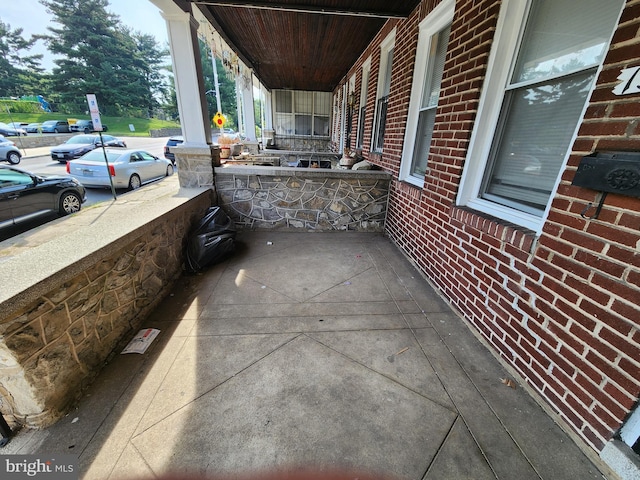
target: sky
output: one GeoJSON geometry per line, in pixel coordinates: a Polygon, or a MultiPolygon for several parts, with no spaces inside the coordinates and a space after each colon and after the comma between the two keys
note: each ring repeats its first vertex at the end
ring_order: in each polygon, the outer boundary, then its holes
{"type": "MultiPolygon", "coordinates": [[[[139,32],[153,35],[161,46],[165,46],[168,41],[165,20],[161,17],[159,9],[147,0],[109,0],[109,6],[107,10],[117,15],[123,24],[139,32]]],[[[47,12],[45,7],[37,0],[15,0],[10,2],[4,2],[0,10],[0,20],[4,23],[10,25],[11,30],[23,27],[23,37],[28,38],[33,34],[42,34],[49,33],[47,27],[51,21],[51,17],[47,12]]],[[[43,54],[42,67],[50,72],[54,65],[52,56],[48,52],[41,41],[27,53],[29,54],[43,54]]]]}

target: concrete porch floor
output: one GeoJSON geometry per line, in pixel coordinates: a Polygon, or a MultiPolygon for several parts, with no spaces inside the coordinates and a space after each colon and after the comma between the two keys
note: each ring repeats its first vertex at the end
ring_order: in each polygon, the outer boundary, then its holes
{"type": "Polygon", "coordinates": [[[604,475],[519,385],[512,389],[500,380],[512,378],[387,238],[380,234],[240,232],[235,256],[197,275],[185,276],[143,326],[162,330],[146,354],[115,355],[72,413],[47,430],[18,432],[0,454],[78,454],[81,479],[154,478],[168,472],[204,474],[209,478],[300,467],[323,471],[346,469],[400,479],[598,479],[604,475]]]}

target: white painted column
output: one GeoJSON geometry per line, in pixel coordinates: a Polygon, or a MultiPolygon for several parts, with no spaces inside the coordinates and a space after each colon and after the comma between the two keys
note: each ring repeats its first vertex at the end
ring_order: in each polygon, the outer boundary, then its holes
{"type": "Polygon", "coordinates": [[[185,146],[205,146],[211,143],[211,129],[208,115],[200,54],[197,36],[198,23],[189,12],[185,12],[181,9],[171,0],[150,0],[162,10],[161,14],[166,21],[170,46],[178,107],[185,146]]]}
{"type": "Polygon", "coordinates": [[[240,76],[239,79],[239,87],[241,90],[242,111],[243,117],[243,123],[245,130],[245,135],[249,141],[256,141],[255,124],[255,115],[253,101],[254,101],[253,92],[253,76],[251,73],[251,81],[247,82],[240,76]]]}
{"type": "Polygon", "coordinates": [[[272,98],[272,94],[270,90],[268,90],[261,86],[263,92],[264,102],[264,113],[265,121],[264,128],[271,130],[273,129],[273,119],[272,98]]]}

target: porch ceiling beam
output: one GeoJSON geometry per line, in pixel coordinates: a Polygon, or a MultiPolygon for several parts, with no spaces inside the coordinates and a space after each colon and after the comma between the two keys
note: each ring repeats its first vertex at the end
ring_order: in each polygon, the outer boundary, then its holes
{"type": "Polygon", "coordinates": [[[407,18],[408,15],[396,12],[375,10],[355,9],[348,9],[336,7],[321,7],[316,5],[294,4],[275,4],[275,2],[270,2],[243,0],[215,1],[214,0],[194,0],[192,3],[205,6],[224,7],[231,7],[268,10],[274,11],[303,13],[333,15],[352,16],[361,16],[373,18],[398,19],[407,18]]]}

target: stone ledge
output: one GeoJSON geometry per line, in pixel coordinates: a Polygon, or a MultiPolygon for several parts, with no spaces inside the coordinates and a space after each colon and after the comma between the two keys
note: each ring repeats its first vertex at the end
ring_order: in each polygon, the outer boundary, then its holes
{"type": "Polygon", "coordinates": [[[294,177],[319,178],[359,179],[380,180],[390,180],[392,176],[388,172],[380,170],[363,170],[329,169],[286,167],[262,166],[231,165],[227,166],[216,167],[213,171],[217,174],[263,175],[268,176],[283,176],[294,177]]]}
{"type": "Polygon", "coordinates": [[[0,243],[0,281],[3,287],[0,291],[0,304],[2,308],[2,317],[28,304],[50,289],[51,285],[63,283],[99,260],[107,257],[128,242],[127,237],[137,230],[141,232],[152,229],[155,222],[159,222],[166,213],[200,195],[214,195],[209,188],[189,189],[179,188],[176,175],[137,191],[123,194],[116,200],[87,207],[71,217],[61,218],[0,243]]]}

